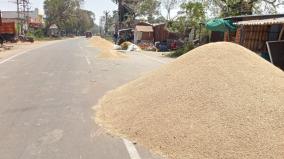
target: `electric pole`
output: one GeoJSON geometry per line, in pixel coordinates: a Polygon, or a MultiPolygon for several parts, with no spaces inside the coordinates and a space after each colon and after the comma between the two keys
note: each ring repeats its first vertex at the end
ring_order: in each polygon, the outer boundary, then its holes
{"type": "Polygon", "coordinates": [[[19,37],[20,33],[21,26],[20,21],[20,16],[19,7],[20,3],[19,5],[19,0],[16,0],[17,10],[17,34],[19,37]]]}
{"type": "Polygon", "coordinates": [[[108,17],[110,12],[108,11],[104,11],[105,17],[105,37],[108,33],[108,17]]]}

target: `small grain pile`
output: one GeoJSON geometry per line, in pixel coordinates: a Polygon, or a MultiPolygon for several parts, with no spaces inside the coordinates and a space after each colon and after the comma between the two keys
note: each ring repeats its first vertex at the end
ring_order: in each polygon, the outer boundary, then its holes
{"type": "Polygon", "coordinates": [[[100,51],[97,57],[99,58],[112,59],[123,58],[127,57],[127,56],[123,54],[118,52],[115,50],[113,50],[113,44],[110,42],[100,37],[96,36],[92,38],[91,41],[94,47],[98,48],[99,50],[100,48],[100,51]]]}
{"type": "Polygon", "coordinates": [[[101,100],[96,108],[96,121],[108,130],[112,134],[128,138],[133,141],[143,145],[152,151],[171,159],[218,159],[222,158],[251,159],[265,159],[269,158],[278,159],[284,159],[284,72],[259,57],[254,53],[240,46],[230,43],[213,43],[198,48],[186,54],[175,61],[151,73],[117,89],[109,93],[101,100]]]}

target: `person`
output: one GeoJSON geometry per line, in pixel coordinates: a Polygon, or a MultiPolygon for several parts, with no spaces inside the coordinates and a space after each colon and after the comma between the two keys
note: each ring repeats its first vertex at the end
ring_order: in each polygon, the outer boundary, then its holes
{"type": "Polygon", "coordinates": [[[177,48],[177,41],[175,39],[171,44],[171,50],[176,50],[177,48]]]}
{"type": "Polygon", "coordinates": [[[131,32],[130,39],[130,40],[133,44],[134,40],[134,32],[131,32]]]}
{"type": "Polygon", "coordinates": [[[116,45],[117,44],[118,36],[119,35],[115,32],[113,36],[113,41],[116,45]]]}
{"type": "Polygon", "coordinates": [[[3,39],[2,35],[0,35],[0,47],[2,47],[4,42],[4,37],[3,39]]]}

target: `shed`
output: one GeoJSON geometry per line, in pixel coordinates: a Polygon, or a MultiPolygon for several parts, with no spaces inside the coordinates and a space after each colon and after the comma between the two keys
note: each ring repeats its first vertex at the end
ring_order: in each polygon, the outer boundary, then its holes
{"type": "Polygon", "coordinates": [[[140,41],[149,41],[153,42],[154,40],[154,33],[153,26],[144,26],[138,25],[135,27],[134,38],[134,42],[137,43],[140,41]]]}
{"type": "Polygon", "coordinates": [[[155,42],[159,41],[160,42],[167,41],[169,38],[169,32],[167,28],[166,29],[166,24],[164,23],[160,24],[158,24],[154,25],[154,38],[155,42]]]}
{"type": "Polygon", "coordinates": [[[48,33],[49,31],[49,36],[59,36],[59,29],[57,25],[56,24],[52,24],[49,28],[48,33]]]}
{"type": "Polygon", "coordinates": [[[249,49],[260,53],[267,52],[266,42],[269,41],[279,41],[283,39],[284,25],[284,17],[277,17],[279,18],[261,19],[251,20],[235,22],[235,23],[238,27],[238,29],[236,33],[236,38],[235,42],[240,44],[249,49]]]}

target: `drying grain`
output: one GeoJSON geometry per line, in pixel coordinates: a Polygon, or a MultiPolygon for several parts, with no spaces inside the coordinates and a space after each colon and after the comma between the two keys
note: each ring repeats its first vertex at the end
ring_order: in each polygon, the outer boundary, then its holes
{"type": "Polygon", "coordinates": [[[91,41],[94,47],[98,48],[99,49],[99,53],[97,57],[99,58],[110,59],[114,59],[123,58],[127,57],[127,56],[115,50],[113,50],[113,44],[110,42],[100,37],[96,36],[92,38],[91,41]]]}
{"type": "Polygon", "coordinates": [[[149,74],[106,94],[97,107],[96,121],[113,134],[124,137],[143,145],[152,151],[171,159],[214,159],[227,158],[250,159],[262,159],[269,158],[284,159],[284,74],[281,70],[259,57],[254,53],[238,45],[230,43],[213,43],[198,48],[190,52],[171,63],[149,74]]]}

